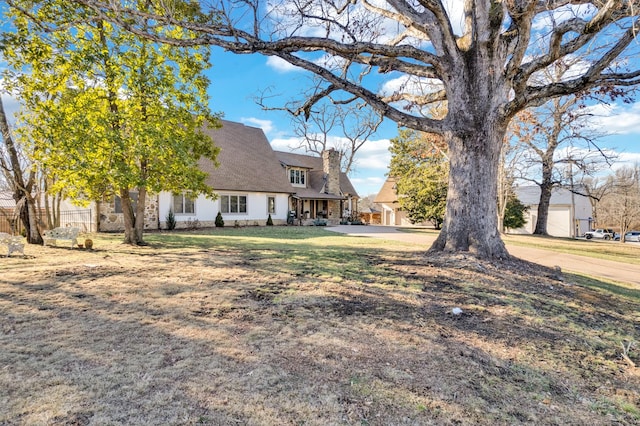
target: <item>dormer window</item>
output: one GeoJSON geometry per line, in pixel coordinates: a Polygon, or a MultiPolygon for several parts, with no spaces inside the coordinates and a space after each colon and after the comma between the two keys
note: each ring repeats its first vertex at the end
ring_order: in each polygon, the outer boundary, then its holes
{"type": "Polygon", "coordinates": [[[305,187],[306,185],[306,171],[302,169],[290,169],[289,173],[290,175],[290,183],[295,186],[300,186],[305,187]]]}

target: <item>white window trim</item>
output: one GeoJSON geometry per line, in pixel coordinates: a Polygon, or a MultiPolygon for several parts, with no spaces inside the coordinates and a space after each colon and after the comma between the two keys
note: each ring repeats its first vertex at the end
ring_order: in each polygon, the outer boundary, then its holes
{"type": "MultiPolygon", "coordinates": [[[[225,215],[231,215],[244,216],[248,215],[249,209],[249,199],[248,194],[236,193],[231,193],[227,194],[220,194],[220,212],[225,215]],[[223,205],[223,197],[241,197],[245,197],[245,212],[232,212],[230,211],[224,212],[223,205]]],[[[229,199],[228,210],[230,210],[231,204],[229,199]]],[[[238,200],[238,211],[240,205],[239,198],[238,200]]]]}
{"type": "Polygon", "coordinates": [[[275,215],[277,211],[277,199],[275,195],[267,195],[267,214],[271,214],[275,215]],[[273,212],[270,211],[269,199],[273,198],[273,212]]]}
{"type": "Polygon", "coordinates": [[[302,187],[306,188],[307,186],[308,175],[308,171],[307,169],[299,168],[293,168],[293,167],[289,169],[288,174],[288,179],[291,185],[295,187],[302,187]],[[304,183],[298,183],[292,182],[291,176],[292,172],[296,172],[295,171],[299,172],[302,179],[297,179],[300,180],[304,180],[304,183]]]}
{"type": "Polygon", "coordinates": [[[197,214],[197,206],[196,199],[190,199],[193,203],[193,212],[191,213],[178,212],[174,211],[174,197],[181,196],[183,197],[182,203],[184,209],[185,202],[185,198],[189,198],[183,193],[179,194],[171,194],[171,209],[176,216],[193,216],[197,214]]]}

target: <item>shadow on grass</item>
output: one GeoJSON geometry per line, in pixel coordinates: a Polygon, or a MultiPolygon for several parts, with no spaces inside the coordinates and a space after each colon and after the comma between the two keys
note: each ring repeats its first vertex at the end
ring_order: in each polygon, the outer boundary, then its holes
{"type": "Polygon", "coordinates": [[[624,413],[605,388],[634,402],[638,383],[624,376],[616,362],[618,341],[633,334],[638,302],[620,294],[603,296],[587,287],[565,285],[543,275],[495,267],[462,258],[450,262],[427,257],[420,249],[396,248],[372,239],[354,239],[316,229],[281,232],[285,228],[149,235],[155,247],[139,249],[149,256],[142,259],[120,257],[112,264],[87,265],[85,260],[39,272],[27,280],[21,275],[0,285],[0,311],[6,319],[0,334],[0,365],[12,365],[0,377],[11,399],[0,422],[37,423],[37,417],[20,417],[29,410],[54,419],[53,423],[242,424],[295,424],[310,418],[312,424],[605,424],[617,421],[630,425],[639,416],[624,413]],[[453,305],[465,310],[461,316],[451,315],[453,305]],[[45,405],[56,394],[56,404],[45,405]]]}

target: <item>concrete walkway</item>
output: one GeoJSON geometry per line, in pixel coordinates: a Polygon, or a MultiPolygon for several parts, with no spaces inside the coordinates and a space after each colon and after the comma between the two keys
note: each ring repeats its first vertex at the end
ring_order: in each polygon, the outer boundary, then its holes
{"type": "MultiPolygon", "coordinates": [[[[596,278],[600,277],[619,282],[631,284],[640,290],[640,265],[636,265],[576,255],[560,253],[541,249],[516,246],[507,244],[507,249],[511,255],[528,261],[551,267],[559,266],[564,272],[579,272],[596,278]]],[[[359,226],[340,225],[325,228],[329,231],[347,234],[351,236],[360,236],[406,242],[412,244],[417,244],[428,248],[435,239],[434,235],[407,232],[403,232],[394,227],[380,226],[359,226]]],[[[640,256],[640,247],[637,252],[640,256]]]]}

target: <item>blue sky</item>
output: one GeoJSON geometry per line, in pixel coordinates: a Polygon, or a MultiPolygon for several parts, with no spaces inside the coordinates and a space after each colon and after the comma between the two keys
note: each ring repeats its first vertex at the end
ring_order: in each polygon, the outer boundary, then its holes
{"type": "MultiPolygon", "coordinates": [[[[219,48],[212,48],[212,68],[207,72],[211,82],[209,93],[211,111],[224,113],[224,119],[262,128],[274,149],[288,151],[295,143],[290,119],[284,112],[264,111],[253,99],[266,90],[281,95],[271,103],[276,107],[291,99],[299,99],[309,84],[309,74],[282,61],[256,54],[250,55],[238,55],[226,52],[219,48]]],[[[592,125],[612,135],[601,141],[600,146],[617,152],[619,156],[614,168],[627,164],[640,163],[640,102],[632,104],[596,108],[600,116],[593,119],[592,125]]],[[[396,123],[386,120],[358,153],[354,170],[350,177],[360,196],[377,193],[385,180],[390,157],[388,150],[389,140],[398,134],[396,123]]],[[[457,0],[445,0],[452,16],[461,16],[461,2],[457,0]]],[[[14,100],[4,96],[5,107],[9,112],[18,108],[14,100]]],[[[379,84],[380,90],[394,81],[385,81],[380,78],[374,82],[379,84]]],[[[544,27],[546,22],[542,19],[537,25],[544,27]]],[[[461,19],[453,19],[452,23],[461,22],[461,19]]],[[[338,137],[342,135],[336,134],[331,136],[338,137]]]]}
{"type": "MultiPolygon", "coordinates": [[[[211,81],[210,92],[210,106],[212,111],[224,113],[224,119],[262,128],[275,150],[288,151],[294,137],[289,117],[285,112],[265,111],[253,100],[267,89],[272,94],[282,95],[269,104],[275,107],[300,95],[309,83],[308,74],[302,70],[291,67],[280,61],[260,55],[238,55],[226,52],[214,47],[211,61],[214,66],[207,73],[211,81]]],[[[388,150],[389,139],[398,135],[397,125],[386,119],[376,134],[359,150],[355,171],[349,176],[360,196],[377,193],[385,179],[390,157],[388,150]]]]}
{"type": "MultiPolygon", "coordinates": [[[[289,151],[293,135],[289,118],[284,112],[264,111],[256,103],[254,98],[267,89],[273,94],[280,94],[279,101],[284,102],[301,94],[308,83],[305,72],[291,67],[277,60],[259,55],[235,55],[214,47],[212,58],[213,67],[208,73],[211,80],[210,95],[210,105],[212,110],[224,113],[224,119],[262,128],[275,150],[289,151]]],[[[612,135],[600,141],[601,147],[616,151],[619,155],[618,161],[613,165],[614,169],[624,164],[640,163],[640,102],[628,105],[615,105],[598,107],[599,118],[593,118],[593,125],[612,135]]],[[[386,120],[375,135],[363,146],[356,157],[357,163],[354,171],[350,177],[360,196],[377,193],[385,179],[390,157],[388,150],[389,140],[398,134],[397,124],[386,120]]],[[[272,106],[278,106],[278,102],[274,98],[272,106]]]]}

